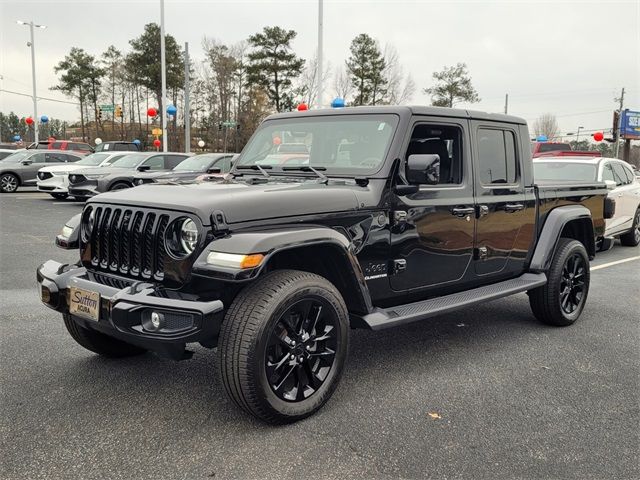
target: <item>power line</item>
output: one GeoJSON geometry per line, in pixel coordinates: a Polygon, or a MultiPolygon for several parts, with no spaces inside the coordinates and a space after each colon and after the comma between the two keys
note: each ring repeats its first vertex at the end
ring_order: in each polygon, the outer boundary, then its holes
{"type": "MultiPolygon", "coordinates": [[[[56,99],[45,97],[36,96],[39,100],[43,100],[60,103],[76,105],[77,106],[81,105],[77,102],[67,101],[56,99]]],[[[32,98],[32,94],[27,94],[20,92],[13,91],[4,89],[0,89],[0,92],[8,93],[21,96],[32,98]]]]}

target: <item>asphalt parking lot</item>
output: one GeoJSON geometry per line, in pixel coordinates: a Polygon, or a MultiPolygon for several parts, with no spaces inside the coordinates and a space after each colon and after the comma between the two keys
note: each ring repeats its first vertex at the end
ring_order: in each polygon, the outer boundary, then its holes
{"type": "Polygon", "coordinates": [[[0,479],[76,478],[95,479],[325,478],[544,479],[640,479],[640,249],[617,246],[595,259],[589,301],[580,321],[569,328],[553,328],[536,323],[524,294],[394,330],[379,332],[353,331],[345,376],[335,395],[318,414],[293,426],[266,427],[234,408],[215,377],[213,352],[199,347],[191,361],[175,362],[149,354],[126,360],[105,360],[79,347],[66,332],[59,315],[41,305],[35,288],[35,268],[46,259],[74,262],[78,252],[61,251],[52,244],[63,223],[82,208],[80,203],[54,200],[35,191],[24,190],[0,197],[0,403],[0,479]]]}

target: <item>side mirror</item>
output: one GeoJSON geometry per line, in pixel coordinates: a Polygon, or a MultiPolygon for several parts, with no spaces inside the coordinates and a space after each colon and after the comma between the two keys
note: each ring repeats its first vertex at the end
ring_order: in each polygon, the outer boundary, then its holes
{"type": "Polygon", "coordinates": [[[440,181],[440,157],[436,154],[415,154],[409,156],[406,166],[406,175],[407,179],[410,184],[418,184],[437,185],[440,181]]]}
{"type": "Polygon", "coordinates": [[[218,167],[211,167],[213,168],[209,168],[206,172],[208,174],[217,174],[221,173],[221,169],[218,167]]]}
{"type": "Polygon", "coordinates": [[[617,186],[616,182],[612,180],[604,180],[605,185],[606,183],[606,187],[608,190],[612,190],[616,188],[617,186]]]}
{"type": "Polygon", "coordinates": [[[21,163],[26,166],[26,165],[30,165],[34,162],[31,160],[23,160],[21,163]]]}
{"type": "Polygon", "coordinates": [[[144,172],[150,170],[151,167],[148,165],[142,165],[137,167],[137,171],[142,172],[144,172]]]}

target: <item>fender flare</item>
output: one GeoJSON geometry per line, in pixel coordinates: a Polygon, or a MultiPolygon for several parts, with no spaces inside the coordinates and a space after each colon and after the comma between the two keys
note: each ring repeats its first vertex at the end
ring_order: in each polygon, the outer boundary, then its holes
{"type": "Polygon", "coordinates": [[[595,239],[592,218],[590,210],[581,205],[570,205],[566,206],[558,207],[549,212],[539,234],[530,265],[530,270],[534,272],[546,272],[549,268],[561,234],[565,226],[570,222],[577,220],[583,221],[588,220],[589,230],[589,234],[585,246],[590,257],[595,256],[595,239]]]}
{"type": "Polygon", "coordinates": [[[211,278],[227,282],[245,282],[253,280],[260,276],[268,265],[270,260],[278,253],[303,247],[322,246],[333,247],[341,259],[345,268],[343,272],[348,276],[352,294],[356,296],[365,311],[373,311],[371,299],[360,265],[353,250],[350,240],[346,236],[334,229],[322,226],[294,227],[290,226],[259,231],[235,232],[224,237],[212,240],[205,248],[193,264],[193,275],[211,278]],[[237,269],[212,265],[207,263],[207,256],[212,251],[235,254],[262,254],[266,257],[258,267],[245,269],[237,269]]]}

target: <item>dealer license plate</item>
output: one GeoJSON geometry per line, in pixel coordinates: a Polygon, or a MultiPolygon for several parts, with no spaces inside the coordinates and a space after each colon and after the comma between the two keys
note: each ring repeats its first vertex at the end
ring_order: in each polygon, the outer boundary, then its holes
{"type": "Polygon", "coordinates": [[[89,291],[75,287],[71,287],[70,292],[69,308],[70,314],[79,316],[93,320],[98,321],[100,310],[100,293],[89,291]]]}

